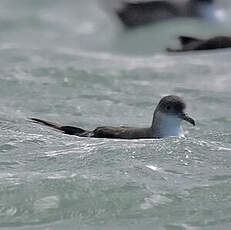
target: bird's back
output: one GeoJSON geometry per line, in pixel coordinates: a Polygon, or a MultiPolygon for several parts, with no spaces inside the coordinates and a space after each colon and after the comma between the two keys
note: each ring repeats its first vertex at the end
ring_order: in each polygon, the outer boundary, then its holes
{"type": "Polygon", "coordinates": [[[177,15],[178,11],[176,7],[170,2],[170,3],[166,1],[152,1],[148,2],[136,2],[132,3],[132,2],[125,3],[123,9],[118,10],[117,13],[118,16],[121,20],[126,26],[131,27],[146,24],[151,23],[165,19],[171,18],[177,15]]]}
{"type": "Polygon", "coordinates": [[[123,126],[119,127],[107,126],[103,126],[105,127],[99,127],[97,128],[93,131],[92,132],[93,137],[100,138],[110,138],[129,139],[148,138],[153,138],[150,128],[143,128],[127,127],[123,126]]]}

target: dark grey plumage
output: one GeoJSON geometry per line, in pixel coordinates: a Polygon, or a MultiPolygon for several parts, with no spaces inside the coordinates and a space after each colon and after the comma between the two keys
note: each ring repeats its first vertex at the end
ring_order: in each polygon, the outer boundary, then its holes
{"type": "Polygon", "coordinates": [[[173,17],[176,17],[179,13],[176,7],[172,4],[167,2],[159,1],[152,1],[150,2],[145,2],[129,3],[125,3],[123,8],[117,11],[117,15],[121,21],[125,26],[129,28],[136,27],[142,25],[148,24],[162,20],[167,19],[169,19],[173,17]]]}
{"type": "Polygon", "coordinates": [[[166,48],[168,52],[179,52],[194,51],[209,50],[218,49],[231,48],[231,37],[227,36],[217,36],[212,38],[206,39],[202,39],[191,37],[184,36],[180,36],[179,38],[182,47],[179,49],[166,48]]]}
{"type": "Polygon", "coordinates": [[[62,131],[67,134],[72,135],[76,135],[82,137],[108,138],[132,139],[151,138],[160,138],[173,135],[178,136],[181,121],[184,120],[195,126],[194,120],[184,113],[186,106],[183,100],[177,96],[171,95],[165,97],[161,99],[155,110],[153,115],[153,119],[151,127],[147,128],[141,128],[120,126],[120,127],[107,126],[99,127],[91,131],[75,127],[69,126],[63,126],[56,123],[51,122],[35,118],[30,118],[30,120],[35,121],[62,131]]]}
{"type": "Polygon", "coordinates": [[[202,18],[208,17],[207,16],[204,9],[213,6],[214,0],[166,0],[137,1],[133,2],[124,0],[126,1],[122,1],[121,5],[118,9],[114,9],[115,13],[123,24],[128,28],[134,28],[138,26],[145,25],[152,23],[154,23],[168,19],[179,17],[202,18]]]}

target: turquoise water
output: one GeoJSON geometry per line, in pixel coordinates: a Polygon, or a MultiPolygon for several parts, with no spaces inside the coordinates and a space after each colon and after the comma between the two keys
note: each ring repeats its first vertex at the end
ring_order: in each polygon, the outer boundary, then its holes
{"type": "Polygon", "coordinates": [[[24,0],[18,1],[1,0],[0,41],[0,138],[0,229],[100,229],[110,229],[207,230],[231,228],[231,175],[230,171],[231,159],[231,91],[230,50],[179,55],[168,55],[163,50],[168,46],[177,46],[176,36],[181,33],[185,34],[207,36],[219,34],[231,34],[229,17],[223,24],[208,24],[192,20],[184,21],[177,20],[128,32],[122,29],[118,22],[103,11],[98,3],[91,1],[41,1],[24,0]],[[169,94],[178,94],[184,98],[188,106],[187,111],[197,121],[196,128],[184,123],[185,138],[172,137],[160,140],[131,140],[91,139],[65,135],[50,128],[29,122],[27,117],[36,117],[58,122],[67,125],[74,125],[90,129],[100,125],[127,125],[146,126],[150,125],[154,108],[162,96],[169,94]]]}

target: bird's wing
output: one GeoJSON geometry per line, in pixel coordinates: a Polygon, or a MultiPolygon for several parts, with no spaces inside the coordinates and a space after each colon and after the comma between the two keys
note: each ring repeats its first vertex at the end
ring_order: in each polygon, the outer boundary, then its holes
{"type": "Polygon", "coordinates": [[[176,7],[171,2],[165,1],[151,1],[145,2],[139,1],[141,2],[124,2],[124,3],[123,7],[117,10],[116,12],[121,21],[127,26],[130,27],[136,26],[153,22],[160,20],[166,19],[176,16],[178,11],[176,7]]]}
{"type": "Polygon", "coordinates": [[[123,126],[119,127],[106,126],[104,127],[99,127],[97,128],[93,131],[94,137],[101,138],[118,138],[129,139],[133,138],[133,131],[137,129],[134,127],[127,127],[123,126]]]}
{"type": "Polygon", "coordinates": [[[186,36],[180,36],[178,37],[180,41],[183,46],[185,45],[189,45],[187,44],[194,42],[198,42],[203,41],[203,39],[199,39],[194,37],[186,36]]]}

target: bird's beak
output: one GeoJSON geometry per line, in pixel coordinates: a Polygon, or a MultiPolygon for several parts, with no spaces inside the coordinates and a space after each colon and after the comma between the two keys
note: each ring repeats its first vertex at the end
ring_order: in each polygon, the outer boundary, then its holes
{"type": "Polygon", "coordinates": [[[188,115],[185,113],[181,113],[183,114],[180,114],[181,119],[182,119],[188,122],[194,126],[195,126],[195,122],[193,118],[192,118],[188,115]]]}

